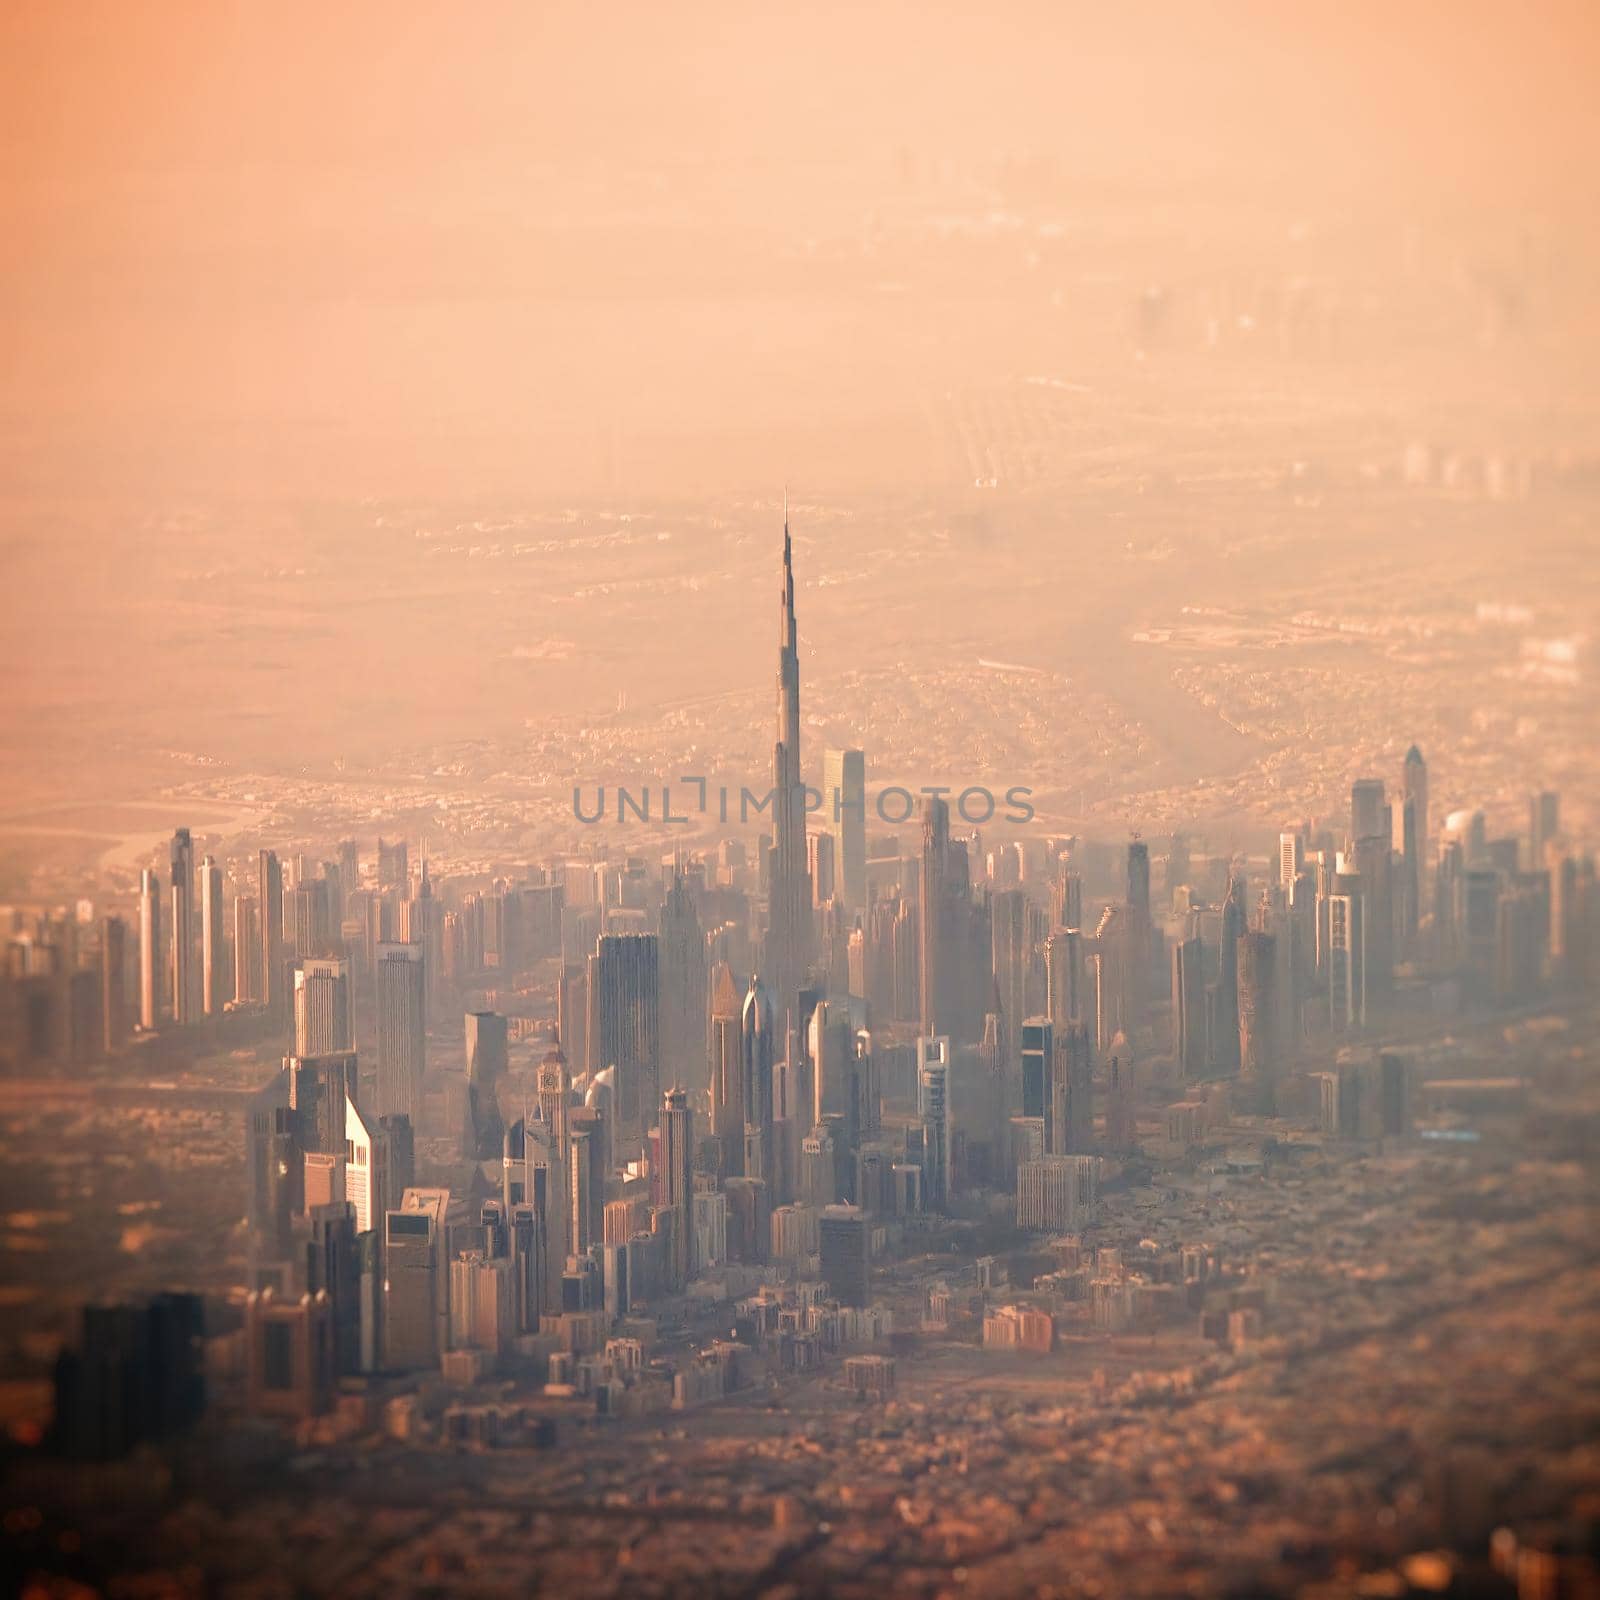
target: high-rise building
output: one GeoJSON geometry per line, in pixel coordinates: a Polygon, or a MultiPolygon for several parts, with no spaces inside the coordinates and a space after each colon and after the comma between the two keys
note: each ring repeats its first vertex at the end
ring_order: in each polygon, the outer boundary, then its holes
{"type": "Polygon", "coordinates": [[[1357,779],[1351,787],[1351,817],[1349,837],[1352,843],[1381,833],[1387,842],[1390,836],[1386,821],[1385,784],[1380,778],[1357,779]]]}
{"type": "Polygon", "coordinates": [[[867,905],[865,828],[866,812],[864,753],[859,749],[827,749],[824,761],[823,810],[835,841],[834,858],[836,892],[849,910],[860,911],[867,905]]]}
{"type": "Polygon", "coordinates": [[[1557,792],[1545,790],[1531,796],[1529,803],[1530,870],[1537,872],[1545,869],[1547,844],[1560,835],[1560,798],[1557,792]]]}
{"type": "Polygon", "coordinates": [[[748,1159],[744,1165],[744,1176],[763,1179],[771,1194],[777,1170],[777,1155],[775,1145],[775,1073],[774,1050],[775,1023],[772,994],[757,974],[752,974],[741,1012],[740,1025],[741,1080],[745,1099],[745,1123],[747,1135],[755,1133],[754,1149],[759,1151],[760,1169],[754,1172],[748,1159]]]}
{"type": "Polygon", "coordinates": [[[917,1042],[917,1108],[922,1127],[924,1155],[923,1200],[928,1207],[940,1211],[947,1205],[949,1193],[950,1113],[950,1082],[951,1041],[947,1036],[921,1037],[917,1042]]]}
{"type": "Polygon", "coordinates": [[[385,1366],[395,1372],[435,1367],[448,1335],[447,1223],[450,1195],[445,1189],[407,1188],[398,1207],[385,1214],[383,1327],[385,1366]]]}
{"type": "Polygon", "coordinates": [[[160,1024],[162,991],[160,879],[150,868],[141,872],[139,941],[140,979],[139,1024],[144,1031],[153,1031],[160,1024]]]}
{"type": "Polygon", "coordinates": [[[378,885],[381,890],[393,890],[402,897],[409,893],[409,868],[407,843],[404,839],[391,843],[380,838],[378,842],[378,885]]]}
{"type": "Polygon", "coordinates": [[[676,1212],[677,1220],[673,1235],[674,1279],[679,1285],[691,1281],[697,1270],[694,1229],[693,1192],[694,1121],[687,1093],[681,1086],[664,1091],[661,1112],[661,1131],[665,1204],[676,1212]]]}
{"type": "Polygon", "coordinates": [[[1084,1016],[1084,993],[1085,969],[1082,931],[1073,927],[1058,926],[1048,937],[1046,943],[1046,1011],[1056,1028],[1064,1028],[1067,1024],[1084,1016]]]}
{"type": "Polygon", "coordinates": [[[1276,1107],[1276,1083],[1283,1065],[1278,1056],[1277,1008],[1283,998],[1276,989],[1275,935],[1261,930],[1246,930],[1240,937],[1238,948],[1238,996],[1240,1075],[1254,1104],[1253,1109],[1271,1113],[1276,1107]]]}
{"type": "Polygon", "coordinates": [[[707,1007],[708,981],[706,943],[687,876],[676,869],[659,914],[659,989],[660,1073],[664,1082],[681,1083],[697,1093],[706,1081],[707,1007]]]}
{"type": "Polygon", "coordinates": [[[991,966],[1010,1057],[1006,1064],[1007,1078],[1014,1082],[1023,1021],[1029,1013],[1029,994],[1035,944],[1034,936],[1037,910],[1022,889],[1003,889],[991,897],[991,966]]]}
{"type": "Polygon", "coordinates": [[[183,1025],[196,1019],[199,985],[195,982],[193,909],[194,901],[194,853],[190,829],[180,827],[173,836],[170,853],[171,869],[170,891],[171,909],[170,947],[171,953],[171,1011],[174,1022],[183,1025]]]}
{"type": "Polygon", "coordinates": [[[871,1221],[859,1208],[849,1205],[828,1205],[822,1209],[819,1225],[819,1247],[822,1277],[832,1297],[846,1307],[865,1307],[869,1302],[871,1247],[871,1221]]]}
{"type": "Polygon", "coordinates": [[[1049,1123],[1052,1078],[1054,1065],[1054,1043],[1051,1023],[1048,1017],[1036,1016],[1024,1020],[1019,1031],[1021,1060],[1021,1114],[1026,1117],[1044,1119],[1046,1124],[1046,1150],[1051,1147],[1049,1123]]]}
{"type": "Polygon", "coordinates": [[[305,1056],[316,1056],[352,1049],[354,1045],[349,964],[346,959],[306,959],[294,973],[294,1022],[295,1054],[305,1056]]]}
{"type": "Polygon", "coordinates": [[[1402,820],[1404,828],[1408,817],[1410,833],[1402,840],[1407,853],[1406,874],[1413,907],[1408,920],[1409,931],[1414,935],[1426,892],[1426,864],[1430,859],[1429,808],[1429,782],[1427,765],[1418,746],[1414,743],[1408,750],[1404,762],[1402,784],[1402,820]]]}
{"type": "Polygon", "coordinates": [[[785,507],[780,597],[780,650],[777,683],[777,737],[773,754],[773,831],[768,870],[769,888],[765,967],[780,1009],[786,1013],[794,1009],[810,963],[813,898],[807,869],[806,798],[802,773],[800,734],[800,680],[791,539],[785,507]]]}
{"type": "Polygon", "coordinates": [[[1172,1020],[1174,1057],[1184,1078],[1191,1079],[1204,1074],[1208,1057],[1203,944],[1197,933],[1172,945],[1172,1020]]]}
{"type": "Polygon", "coordinates": [[[420,1114],[426,1051],[425,1014],[425,965],[422,946],[390,942],[379,945],[375,971],[377,1038],[377,1083],[376,1110],[380,1116],[401,1115],[408,1117],[415,1128],[420,1114]]]}
{"type": "Polygon", "coordinates": [[[1239,1061],[1238,994],[1238,944],[1247,924],[1242,902],[1241,879],[1233,878],[1222,910],[1216,982],[1211,992],[1212,1011],[1209,1031],[1213,1066],[1221,1072],[1237,1071],[1239,1061]]]}
{"type": "Polygon", "coordinates": [[[259,904],[256,897],[242,894],[235,897],[232,922],[233,928],[233,969],[235,1002],[252,1005],[261,999],[261,969],[262,941],[259,926],[259,904]]]}
{"type": "Polygon", "coordinates": [[[120,917],[107,915],[102,925],[101,962],[101,1017],[103,1033],[102,1042],[105,1053],[109,1055],[120,1051],[126,1043],[128,1032],[126,981],[126,925],[120,917]]]}
{"type": "Polygon", "coordinates": [[[1304,841],[1302,833],[1298,829],[1281,831],[1279,835],[1278,868],[1277,882],[1286,895],[1291,889],[1302,867],[1304,841]]]}
{"type": "Polygon", "coordinates": [[[259,998],[273,1016],[286,1015],[288,1003],[288,979],[285,957],[283,919],[283,885],[281,865],[275,852],[263,848],[259,855],[259,928],[261,939],[261,962],[259,998]]]}
{"type": "Polygon", "coordinates": [[[205,1411],[203,1301],[200,1295],[168,1292],[140,1304],[93,1304],[83,1307],[77,1337],[68,1342],[59,1355],[54,1373],[55,1407],[48,1443],[54,1453],[72,1460],[105,1460],[120,1457],[147,1439],[170,1437],[193,1425],[205,1411]]]}
{"type": "Polygon", "coordinates": [[[1363,933],[1369,1005],[1374,999],[1386,998],[1392,986],[1394,959],[1394,887],[1393,854],[1388,828],[1384,827],[1380,833],[1359,838],[1355,841],[1354,866],[1359,875],[1364,899],[1363,933]]]}
{"type": "Polygon", "coordinates": [[[220,1015],[225,1005],[226,954],[224,935],[223,894],[223,870],[209,853],[203,859],[200,870],[202,1003],[205,1016],[220,1015]]]}
{"type": "Polygon", "coordinates": [[[744,1085],[741,1004],[732,973],[726,962],[717,963],[711,1015],[710,1072],[711,1132],[718,1142],[721,1157],[720,1172],[723,1177],[743,1175],[746,1090],[744,1085]]]}
{"type": "Polygon", "coordinates": [[[1044,1153],[1048,1155],[1076,1155],[1090,1153],[1094,1142],[1093,1073],[1093,1042],[1089,1023],[1080,1021],[1054,1031],[1055,1060],[1051,1090],[1050,1132],[1053,1143],[1046,1144],[1044,1153]]]}
{"type": "Polygon", "coordinates": [[[1364,932],[1364,901],[1359,875],[1340,872],[1336,875],[1335,892],[1327,897],[1329,973],[1330,1024],[1337,1032],[1365,1026],[1367,1007],[1367,971],[1364,932]]]}
{"type": "Polygon", "coordinates": [[[1017,1222],[1019,1229],[1073,1232],[1092,1221],[1097,1200],[1099,1159],[1090,1155],[1047,1155],[1042,1158],[1020,1162],[1017,1169],[1017,1222]]]}
{"type": "Polygon", "coordinates": [[[488,1010],[465,1013],[464,1021],[470,1129],[474,1155],[481,1160],[494,1159],[501,1154],[505,1126],[499,1110],[499,1085],[509,1066],[507,1017],[488,1010]]]}
{"type": "MultiPolygon", "coordinates": [[[[976,1037],[993,988],[991,939],[985,915],[974,914],[966,848],[950,839],[948,803],[940,796],[930,796],[924,801],[920,883],[920,1032],[967,1039],[976,1037]]],[[[1005,1018],[1007,1028],[1015,1028],[1018,1018],[1005,1018]]]]}
{"type": "Polygon", "coordinates": [[[620,1156],[643,1143],[648,1121],[659,1101],[659,1023],[658,938],[652,933],[601,934],[588,964],[587,1023],[588,1071],[592,1078],[608,1065],[616,1068],[616,1130],[620,1156]]]}
{"type": "Polygon", "coordinates": [[[827,906],[834,898],[837,891],[835,838],[831,832],[814,831],[807,834],[807,853],[808,873],[812,889],[814,907],[827,906]]]}
{"type": "Polygon", "coordinates": [[[339,843],[339,869],[340,903],[336,911],[340,923],[352,915],[352,898],[360,889],[359,844],[355,839],[346,839],[339,843]]]}

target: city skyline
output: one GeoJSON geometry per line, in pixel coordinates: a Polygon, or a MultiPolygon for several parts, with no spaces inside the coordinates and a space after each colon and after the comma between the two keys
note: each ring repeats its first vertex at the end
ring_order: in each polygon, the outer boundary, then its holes
{"type": "Polygon", "coordinates": [[[25,1600],[686,1596],[779,1600],[1376,1600],[1575,1600],[1600,1593],[1600,543],[1600,237],[1588,173],[1600,141],[1600,28],[1583,5],[1285,8],[1233,0],[778,7],[349,0],[337,8],[84,3],[0,11],[7,360],[0,376],[0,1218],[0,1570],[25,1600]]]}

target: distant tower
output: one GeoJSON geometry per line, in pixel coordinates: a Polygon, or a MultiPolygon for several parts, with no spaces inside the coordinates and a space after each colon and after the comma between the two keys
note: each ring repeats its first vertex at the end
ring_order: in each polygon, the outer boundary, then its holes
{"type": "Polygon", "coordinates": [[[271,1015],[286,1015],[288,1002],[283,923],[283,886],[281,865],[274,851],[263,849],[259,855],[259,926],[261,945],[261,964],[259,997],[271,1015]]]}
{"type": "Polygon", "coordinates": [[[1237,1071],[1239,1063],[1238,982],[1238,944],[1247,924],[1242,902],[1240,879],[1233,878],[1222,912],[1217,977],[1213,993],[1213,1025],[1211,1029],[1213,1066],[1224,1072],[1237,1071]]]}
{"type": "Polygon", "coordinates": [[[126,924],[118,916],[106,916],[102,931],[101,965],[103,1041],[105,1052],[109,1055],[120,1051],[126,1042],[128,1029],[126,993],[126,924]]]}
{"type": "Polygon", "coordinates": [[[824,761],[823,812],[835,840],[836,887],[847,908],[853,911],[864,909],[867,903],[865,833],[866,812],[864,754],[860,749],[828,749],[824,761]]]}
{"type": "Polygon", "coordinates": [[[259,903],[255,896],[236,895],[234,902],[233,931],[234,999],[241,1004],[258,1002],[261,997],[261,965],[262,943],[259,925],[259,903]]]}
{"type": "Polygon", "coordinates": [[[1278,870],[1278,884],[1286,896],[1290,894],[1303,862],[1303,836],[1299,830],[1286,830],[1279,833],[1278,870]]]}
{"type": "Polygon", "coordinates": [[[225,1004],[226,956],[224,936],[223,901],[223,871],[212,856],[206,855],[200,869],[202,976],[202,996],[205,1015],[215,1017],[223,1011],[225,1004]]]}
{"type": "Polygon", "coordinates": [[[765,964],[779,1004],[786,1011],[795,1007],[809,967],[812,923],[812,896],[807,867],[806,809],[801,760],[800,727],[800,683],[792,547],[785,508],[780,598],[780,652],[777,685],[777,738],[773,755],[773,835],[769,872],[769,905],[765,964]]]}
{"type": "Polygon", "coordinates": [[[1270,1113],[1276,1108],[1275,1082],[1280,1064],[1275,1060],[1277,995],[1275,981],[1275,936],[1265,931],[1248,930],[1240,936],[1238,948],[1238,994],[1240,1077],[1248,1086],[1254,1102],[1252,1109],[1270,1113]]]}
{"type": "Polygon", "coordinates": [[[1007,1063],[1008,1075],[1014,1074],[1018,1064],[1022,1025],[1029,1011],[1028,998],[1029,978],[1034,952],[1033,904],[1022,889],[1004,889],[991,897],[991,966],[995,988],[998,993],[1010,1059],[1007,1063]]]}
{"type": "Polygon", "coordinates": [[[1368,984],[1364,921],[1365,899],[1359,874],[1339,872],[1334,876],[1333,891],[1327,898],[1328,934],[1328,971],[1330,990],[1330,1022],[1335,1033],[1363,1027],[1366,1020],[1368,984]]]}
{"type": "Polygon", "coordinates": [[[303,1056],[319,1056],[354,1049],[349,962],[343,959],[312,958],[306,960],[294,975],[295,1054],[303,1056]]]}
{"type": "Polygon", "coordinates": [[[1084,954],[1082,933],[1078,928],[1068,926],[1056,928],[1048,937],[1046,944],[1046,1012],[1058,1030],[1083,1016],[1084,954]]]}
{"type": "Polygon", "coordinates": [[[380,945],[375,970],[375,989],[377,1020],[377,1111],[380,1116],[405,1115],[415,1129],[419,1122],[426,1051],[425,1016],[425,963],[421,945],[386,943],[380,945]]]}
{"type": "Polygon", "coordinates": [[[731,970],[725,962],[718,962],[711,1012],[710,1081],[711,1132],[720,1144],[722,1177],[744,1176],[744,1142],[746,1090],[744,1080],[741,1005],[731,970]]]}
{"type": "Polygon", "coordinates": [[[658,1104],[659,1048],[658,936],[654,934],[601,934],[588,964],[587,1064],[591,1078],[606,1066],[616,1066],[616,1140],[619,1159],[625,1159],[644,1142],[647,1122],[658,1104]]]}
{"type": "Polygon", "coordinates": [[[694,1144],[693,1115],[686,1090],[675,1086],[664,1093],[661,1114],[662,1155],[665,1181],[664,1200],[676,1213],[673,1241],[675,1260],[675,1277],[680,1284],[692,1279],[697,1269],[693,1222],[693,1162],[694,1144]]]}
{"type": "Polygon", "coordinates": [[[339,843],[339,865],[340,901],[338,916],[341,923],[351,915],[352,896],[360,889],[359,852],[358,841],[347,838],[339,843]]]}
{"type": "Polygon", "coordinates": [[[1352,844],[1362,839],[1381,834],[1389,841],[1389,831],[1386,825],[1385,785],[1381,779],[1358,779],[1353,784],[1351,794],[1351,808],[1350,839],[1352,844]]]}
{"type": "Polygon", "coordinates": [[[1414,743],[1406,754],[1403,772],[1403,805],[1410,806],[1415,840],[1415,868],[1414,879],[1419,907],[1426,887],[1423,876],[1426,864],[1430,859],[1429,810],[1429,782],[1427,765],[1418,746],[1414,743]]]}
{"type": "Polygon", "coordinates": [[[917,1042],[917,1079],[918,1113],[922,1122],[924,1145],[924,1198],[930,1209],[941,1210],[947,1205],[950,1139],[949,1073],[951,1049],[949,1037],[921,1037],[917,1042]]]}
{"type": "Polygon", "coordinates": [[[174,1022],[183,1025],[195,1020],[195,999],[198,987],[194,981],[193,905],[194,901],[194,853],[190,829],[178,828],[171,841],[171,942],[172,1014],[174,1022]]]}
{"type": "Polygon", "coordinates": [[[1529,797],[1530,870],[1537,873],[1544,870],[1546,863],[1546,848],[1549,842],[1560,835],[1560,798],[1557,792],[1546,790],[1529,797]]]}
{"type": "Polygon", "coordinates": [[[140,1000],[139,1019],[141,1030],[152,1031],[159,1025],[162,994],[160,882],[158,875],[148,868],[141,872],[139,943],[140,967],[140,1000]]]}
{"type": "Polygon", "coordinates": [[[1053,1081],[1055,1065],[1055,1050],[1052,1024],[1047,1016],[1035,1016],[1023,1020],[1020,1029],[1021,1085],[1021,1116],[1040,1120],[1043,1124],[1045,1153],[1051,1153],[1053,1146],[1053,1081]]]}
{"type": "Polygon", "coordinates": [[[741,1075],[745,1098],[745,1121],[747,1130],[755,1129],[761,1164],[760,1172],[751,1172],[747,1161],[745,1176],[763,1179],[771,1193],[775,1179],[777,1156],[774,1139],[775,1105],[774,1020],[772,994],[757,975],[752,975],[742,1008],[740,1025],[741,1075]]]}
{"type": "Polygon", "coordinates": [[[674,871],[671,885],[661,907],[659,926],[660,1066],[666,1082],[685,1084],[697,1093],[705,1082],[707,1025],[707,980],[706,943],[688,881],[680,871],[674,871]]]}
{"type": "Polygon", "coordinates": [[[559,1045],[554,1045],[545,1055],[537,1071],[536,1090],[540,1118],[555,1151],[564,1159],[568,1131],[569,1062],[559,1045]]]}
{"type": "Polygon", "coordinates": [[[1202,1077],[1207,1063],[1207,1029],[1205,1011],[1205,991],[1202,942],[1197,933],[1174,944],[1172,952],[1172,1018],[1174,1054],[1184,1079],[1202,1077]]]}

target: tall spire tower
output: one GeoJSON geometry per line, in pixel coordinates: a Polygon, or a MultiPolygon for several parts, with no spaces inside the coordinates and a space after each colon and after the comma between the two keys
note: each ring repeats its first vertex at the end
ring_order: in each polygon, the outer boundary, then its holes
{"type": "Polygon", "coordinates": [[[777,684],[777,737],[773,759],[774,823],[769,876],[769,909],[766,957],[767,976],[778,999],[780,1010],[796,1007],[810,960],[811,902],[806,843],[806,799],[801,770],[800,733],[800,689],[792,547],[785,496],[780,601],[780,648],[777,684]]]}

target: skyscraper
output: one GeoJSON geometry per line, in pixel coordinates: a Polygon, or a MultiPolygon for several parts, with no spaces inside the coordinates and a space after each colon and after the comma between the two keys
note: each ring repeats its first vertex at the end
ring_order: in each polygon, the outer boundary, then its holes
{"type": "Polygon", "coordinates": [[[810,962],[812,892],[807,867],[806,798],[802,774],[800,735],[800,682],[791,540],[785,507],[780,599],[780,650],[777,683],[777,737],[773,755],[773,833],[769,861],[769,892],[765,966],[780,1009],[787,1013],[794,1008],[810,962]]]}
{"type": "Polygon", "coordinates": [[[771,1193],[777,1160],[774,1142],[775,1099],[774,1078],[774,1040],[775,1024],[771,993],[756,974],[752,974],[742,1010],[740,1030],[741,1074],[745,1098],[745,1121],[747,1130],[754,1129],[761,1162],[760,1172],[751,1172],[749,1160],[745,1161],[745,1176],[763,1179],[771,1193]]]}
{"type": "MultiPolygon", "coordinates": [[[[919,994],[922,1032],[967,1040],[975,1039],[994,990],[989,909],[973,905],[965,843],[950,840],[948,802],[932,795],[924,801],[919,910],[921,941],[919,994]]],[[[1014,1029],[1020,1018],[1005,1018],[1006,1028],[1014,1029]]]]}
{"type": "Polygon", "coordinates": [[[1410,808],[1415,845],[1415,865],[1410,875],[1416,894],[1416,903],[1420,909],[1425,888],[1424,876],[1426,864],[1430,859],[1429,812],[1429,778],[1427,765],[1418,746],[1414,743],[1408,750],[1404,763],[1402,785],[1403,805],[1410,808]]]}
{"type": "Polygon", "coordinates": [[[668,1083],[682,1083],[697,1092],[705,1082],[707,1029],[707,969],[705,940],[688,880],[676,869],[661,908],[659,927],[661,1072],[668,1083]]]}
{"type": "Polygon", "coordinates": [[[1240,937],[1238,947],[1238,995],[1240,1075],[1247,1088],[1247,1097],[1254,1102],[1251,1109],[1272,1113],[1276,1102],[1276,1081],[1282,1063],[1277,1058],[1277,1030],[1276,1009],[1281,1000],[1275,981],[1275,935],[1261,930],[1246,930],[1240,937]]]}
{"type": "Polygon", "coordinates": [[[942,1210],[948,1201],[948,1168],[950,1144],[949,1103],[951,1045],[948,1036],[920,1037],[917,1042],[917,1108],[922,1123],[924,1158],[924,1201],[931,1209],[942,1210]]]}
{"type": "Polygon", "coordinates": [[[223,871],[210,854],[204,857],[200,870],[202,1002],[205,1015],[215,1017],[223,1011],[225,1002],[226,955],[224,937],[223,902],[223,871]]]}
{"type": "Polygon", "coordinates": [[[255,896],[237,895],[234,902],[233,933],[234,997],[238,1003],[255,1003],[261,999],[261,971],[262,941],[259,925],[259,902],[255,896]]]}
{"type": "Polygon", "coordinates": [[[1385,827],[1385,785],[1381,779],[1357,779],[1352,786],[1350,837],[1351,843],[1383,833],[1387,841],[1388,833],[1385,827]]]}
{"type": "Polygon", "coordinates": [[[1281,831],[1279,835],[1278,868],[1278,884],[1285,894],[1289,893],[1301,868],[1303,857],[1303,838],[1301,832],[1297,829],[1281,831]]]}
{"type": "Polygon", "coordinates": [[[380,945],[374,972],[377,1021],[377,1112],[379,1116],[405,1115],[416,1128],[421,1108],[422,1083],[425,1067],[425,965],[422,946],[388,942],[380,945]]]}
{"type": "Polygon", "coordinates": [[[1041,1015],[1024,1019],[1020,1029],[1021,1071],[1021,1113],[1023,1117],[1042,1120],[1045,1152],[1052,1151],[1058,1137],[1054,1125],[1056,1113],[1055,1074],[1058,1063],[1053,1028],[1049,1018],[1041,1015]]]}
{"type": "Polygon", "coordinates": [[[1546,847],[1550,840],[1555,839],[1560,834],[1560,798],[1557,792],[1546,790],[1531,795],[1529,805],[1530,871],[1537,872],[1544,870],[1546,863],[1546,847]]]}
{"type": "Polygon", "coordinates": [[[139,1024],[144,1031],[154,1031],[160,1020],[162,991],[160,885],[159,877],[148,868],[141,872],[139,953],[140,959],[140,993],[139,1024]]]}
{"type": "Polygon", "coordinates": [[[619,1161],[625,1159],[643,1143],[648,1121],[659,1102],[659,1026],[658,937],[654,934],[601,934],[588,964],[587,1064],[591,1079],[607,1066],[616,1067],[616,1146],[619,1161]]]}
{"type": "Polygon", "coordinates": [[[108,1055],[119,1051],[126,1042],[128,1029],[126,997],[126,925],[119,916],[106,916],[102,926],[101,967],[101,1008],[104,1050],[108,1055]]]}
{"type": "Polygon", "coordinates": [[[1364,898],[1359,874],[1336,873],[1333,893],[1327,897],[1328,931],[1328,971],[1330,990],[1330,1024],[1336,1033],[1365,1026],[1368,984],[1364,929],[1364,898]]]}
{"type": "Polygon", "coordinates": [[[819,1228],[821,1274],[831,1295],[844,1306],[863,1307],[868,1304],[871,1254],[871,1220],[855,1206],[830,1204],[822,1209],[819,1228]]]}
{"type": "Polygon", "coordinates": [[[664,1201],[676,1214],[673,1237],[674,1277],[679,1284],[688,1283],[697,1270],[693,1221],[693,1165],[694,1143],[693,1116],[686,1091],[681,1087],[672,1087],[663,1094],[661,1113],[662,1158],[664,1169],[664,1201]]]}
{"type": "Polygon", "coordinates": [[[465,1044],[468,1084],[468,1138],[471,1153],[479,1160],[492,1160],[501,1156],[505,1128],[499,1107],[499,1084],[508,1067],[508,1029],[506,1016],[491,1011],[467,1012],[465,1019],[465,1044]]]}
{"type": "Polygon", "coordinates": [[[743,1176],[746,1089],[744,1083],[741,1005],[731,970],[724,961],[717,963],[711,1015],[710,1082],[711,1132],[717,1138],[721,1156],[721,1176],[743,1176]]]}
{"type": "Polygon", "coordinates": [[[339,843],[339,872],[340,902],[337,908],[337,917],[340,923],[351,915],[351,900],[360,888],[359,854],[358,842],[354,839],[346,839],[339,843]]]}
{"type": "Polygon", "coordinates": [[[850,910],[862,910],[867,903],[865,831],[866,812],[864,754],[858,749],[828,749],[824,761],[823,812],[835,841],[836,891],[850,910]]]}
{"type": "Polygon", "coordinates": [[[294,1016],[295,1054],[305,1056],[318,1056],[352,1049],[354,1045],[352,1022],[349,964],[345,959],[307,959],[294,974],[294,1016]]]}
{"type": "Polygon", "coordinates": [[[1202,942],[1197,933],[1174,944],[1172,952],[1172,1019],[1174,1056],[1184,1078],[1191,1079],[1201,1075],[1207,1063],[1207,1032],[1205,1010],[1205,991],[1202,942]]]}
{"type": "Polygon", "coordinates": [[[1238,944],[1247,924],[1242,902],[1241,880],[1232,878],[1222,913],[1216,984],[1212,991],[1213,1009],[1210,1030],[1213,1067],[1224,1072],[1236,1071],[1239,1063],[1238,986],[1238,944]]]}
{"type": "Polygon", "coordinates": [[[197,989],[194,979],[193,905],[194,899],[194,854],[190,829],[180,827],[174,834],[171,844],[171,987],[173,1021],[181,1025],[194,1021],[197,989]]]}
{"type": "Polygon", "coordinates": [[[283,922],[283,886],[281,865],[275,852],[264,848],[259,855],[258,911],[261,952],[259,997],[270,1013],[280,1015],[286,1012],[287,1001],[283,922]]]}

